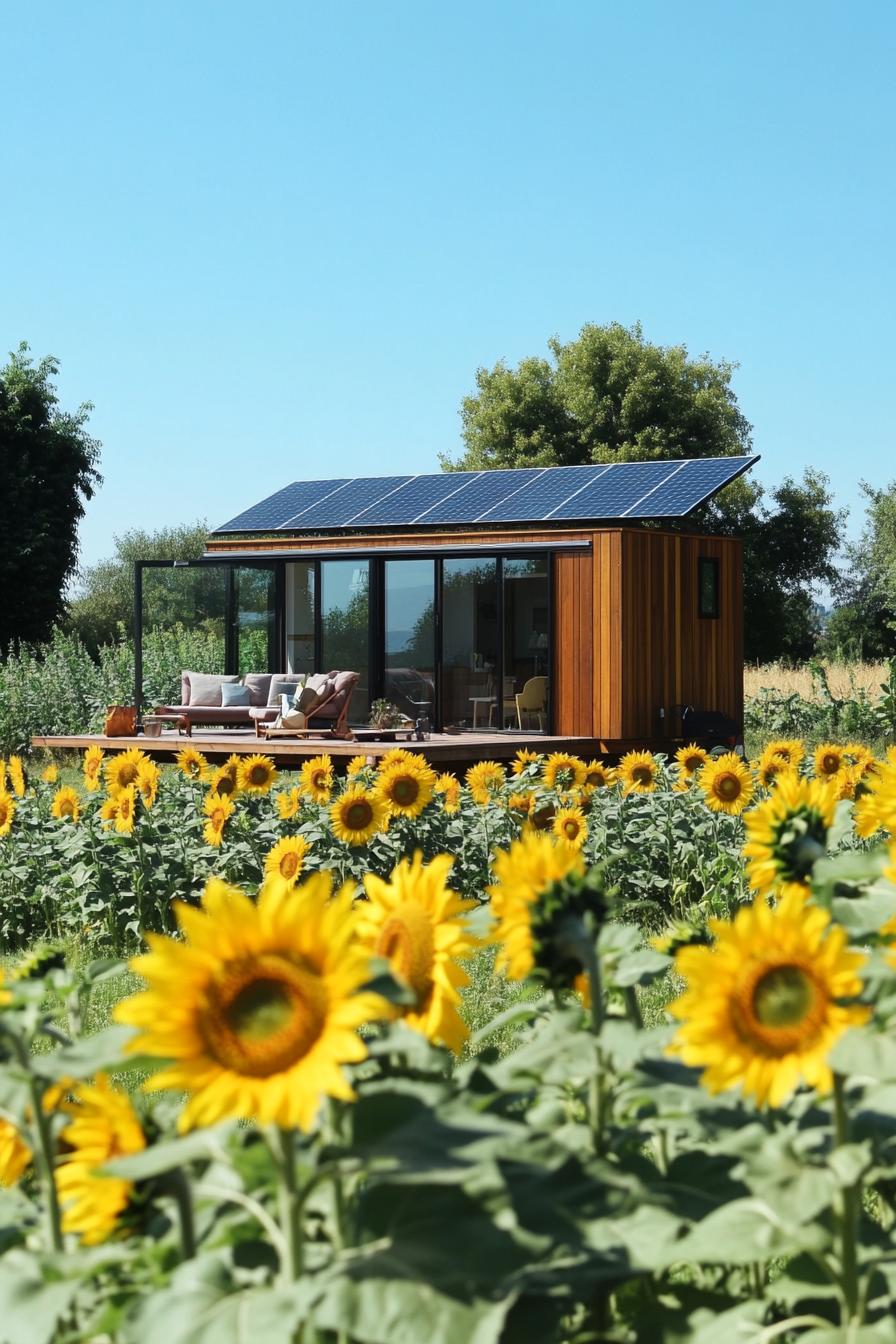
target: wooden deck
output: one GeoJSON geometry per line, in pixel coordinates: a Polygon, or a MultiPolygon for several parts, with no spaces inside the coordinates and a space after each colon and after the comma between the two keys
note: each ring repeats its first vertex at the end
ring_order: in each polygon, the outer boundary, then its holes
{"type": "Polygon", "coordinates": [[[117,752],[136,747],[157,760],[170,760],[186,746],[193,746],[209,759],[225,758],[230,755],[266,754],[282,768],[299,768],[304,759],[326,753],[337,763],[362,754],[375,761],[397,745],[421,754],[436,768],[465,766],[487,758],[507,762],[522,748],[542,753],[569,752],[588,758],[600,753],[601,744],[593,738],[543,735],[517,732],[481,732],[467,731],[457,734],[434,733],[424,742],[411,741],[335,740],[327,737],[265,740],[257,738],[253,729],[194,729],[191,737],[179,735],[176,730],[164,730],[160,737],[133,736],[107,737],[100,735],[58,736],[34,736],[31,743],[35,749],[82,751],[91,746],[100,746],[107,752],[117,752]]]}

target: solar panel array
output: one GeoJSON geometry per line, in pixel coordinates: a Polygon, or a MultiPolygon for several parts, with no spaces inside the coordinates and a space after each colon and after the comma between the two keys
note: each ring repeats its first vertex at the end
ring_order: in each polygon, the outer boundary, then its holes
{"type": "Polygon", "coordinates": [[[302,532],[411,526],[491,524],[559,521],[572,522],[684,517],[759,460],[755,455],[552,468],[530,468],[295,482],[219,527],[216,533],[288,531],[302,532]]]}

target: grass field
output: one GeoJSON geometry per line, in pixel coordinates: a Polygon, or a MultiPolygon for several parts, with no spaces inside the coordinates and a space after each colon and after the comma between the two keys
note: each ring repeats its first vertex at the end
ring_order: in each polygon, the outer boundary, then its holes
{"type": "MultiPolygon", "coordinates": [[[[746,664],[744,670],[744,691],[747,699],[756,695],[763,689],[776,691],[784,695],[797,694],[806,700],[817,701],[819,696],[808,666],[793,667],[779,662],[762,664],[746,664]]],[[[888,671],[886,662],[846,663],[835,662],[824,664],[831,692],[838,697],[847,697],[864,691],[873,698],[877,698],[888,671]]]]}

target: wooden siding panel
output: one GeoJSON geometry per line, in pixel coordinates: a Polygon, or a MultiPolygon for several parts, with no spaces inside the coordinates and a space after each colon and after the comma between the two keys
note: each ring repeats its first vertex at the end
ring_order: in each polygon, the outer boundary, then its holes
{"type": "Polygon", "coordinates": [[[573,732],[570,725],[577,724],[576,733],[590,737],[592,730],[592,650],[591,643],[592,611],[591,585],[592,557],[589,553],[567,555],[557,554],[555,558],[555,585],[553,647],[554,731],[561,734],[573,732]]]}

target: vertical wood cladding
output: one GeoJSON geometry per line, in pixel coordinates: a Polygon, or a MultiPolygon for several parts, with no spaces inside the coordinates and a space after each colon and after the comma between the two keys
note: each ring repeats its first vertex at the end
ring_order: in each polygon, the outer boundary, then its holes
{"type": "Polygon", "coordinates": [[[554,680],[554,732],[562,734],[593,736],[607,742],[657,744],[681,732],[673,706],[692,704],[700,708],[719,710],[742,723],[742,583],[740,542],[730,539],[619,529],[592,533],[593,553],[555,556],[554,680]],[[719,561],[719,617],[699,617],[698,559],[709,556],[719,561]]]}

